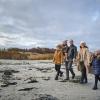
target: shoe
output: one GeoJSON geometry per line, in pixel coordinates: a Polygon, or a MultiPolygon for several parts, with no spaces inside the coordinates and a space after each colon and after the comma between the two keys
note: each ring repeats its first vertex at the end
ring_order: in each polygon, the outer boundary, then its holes
{"type": "Polygon", "coordinates": [[[100,78],[99,76],[99,80],[100,82],[100,78]]]}
{"type": "Polygon", "coordinates": [[[61,72],[60,75],[61,78],[63,76],[63,72],[61,72]]]}
{"type": "Polygon", "coordinates": [[[55,80],[58,80],[58,76],[57,77],[56,75],[55,80]]]}
{"type": "Polygon", "coordinates": [[[84,82],[82,81],[80,81],[80,84],[84,84],[84,82]]]}
{"type": "Polygon", "coordinates": [[[89,82],[86,80],[85,80],[84,84],[85,82],[85,84],[89,82]]]}
{"type": "Polygon", "coordinates": [[[93,90],[97,90],[98,89],[95,85],[93,88],[93,90]]]}
{"type": "Polygon", "coordinates": [[[75,77],[75,73],[72,77],[73,80],[75,77]]]}
{"type": "Polygon", "coordinates": [[[65,78],[67,79],[63,79],[67,81],[68,79],[69,81],[69,78],[65,78]]]}

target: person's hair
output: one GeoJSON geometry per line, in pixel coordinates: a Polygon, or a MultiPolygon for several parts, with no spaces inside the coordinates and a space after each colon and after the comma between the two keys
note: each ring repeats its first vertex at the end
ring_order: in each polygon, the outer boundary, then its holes
{"type": "Polygon", "coordinates": [[[60,44],[55,47],[61,49],[62,49],[62,45],[60,44]]]}

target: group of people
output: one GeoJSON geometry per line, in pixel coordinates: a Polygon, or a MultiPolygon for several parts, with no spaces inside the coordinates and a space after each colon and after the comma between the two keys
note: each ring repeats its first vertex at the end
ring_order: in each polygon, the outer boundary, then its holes
{"type": "Polygon", "coordinates": [[[75,77],[75,73],[73,69],[73,63],[76,63],[77,65],[78,72],[79,70],[81,73],[80,84],[84,84],[88,83],[87,74],[90,72],[94,74],[95,76],[95,83],[93,89],[93,90],[97,90],[98,88],[97,86],[99,80],[100,82],[100,50],[95,51],[94,53],[90,53],[89,50],[88,46],[87,46],[86,42],[82,41],[80,43],[80,49],[78,52],[77,48],[78,47],[74,45],[74,41],[72,40],[65,40],[62,44],[58,44],[56,47],[55,53],[54,54],[53,61],[55,65],[55,69],[57,73],[55,77],[55,80],[58,80],[60,76],[61,77],[63,76],[63,72],[59,69],[61,69],[61,65],[64,63],[65,63],[66,75],[65,81],[66,80],[70,80],[69,73],[70,71],[72,75],[72,79],[76,78],[75,77]]]}

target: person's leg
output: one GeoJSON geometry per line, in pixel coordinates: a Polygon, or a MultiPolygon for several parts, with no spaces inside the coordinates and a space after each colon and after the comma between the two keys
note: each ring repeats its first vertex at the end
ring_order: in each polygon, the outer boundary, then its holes
{"type": "Polygon", "coordinates": [[[56,80],[58,80],[59,73],[58,70],[58,66],[59,65],[55,64],[55,69],[57,73],[55,79],[56,80]]]}
{"type": "Polygon", "coordinates": [[[83,83],[84,79],[84,69],[82,69],[81,72],[81,76],[80,83],[83,84],[84,82],[83,83]]]}
{"type": "Polygon", "coordinates": [[[84,79],[84,62],[80,62],[81,72],[81,76],[80,83],[83,84],[84,82],[83,83],[84,79]]]}
{"type": "Polygon", "coordinates": [[[69,72],[68,65],[68,61],[65,61],[65,65],[66,71],[66,80],[69,80],[69,72]]]}
{"type": "Polygon", "coordinates": [[[84,67],[84,79],[85,83],[89,82],[87,80],[87,74],[86,67],[84,67]]]}
{"type": "Polygon", "coordinates": [[[60,77],[64,76],[63,75],[63,73],[60,69],[60,77]]]}
{"type": "Polygon", "coordinates": [[[100,74],[99,76],[99,82],[100,80],[100,74]]]}
{"type": "Polygon", "coordinates": [[[75,74],[72,67],[73,61],[69,61],[68,64],[68,68],[72,75],[72,79],[74,79],[75,75],[75,74]]]}
{"type": "Polygon", "coordinates": [[[93,90],[97,90],[99,88],[97,87],[99,76],[97,75],[95,75],[95,83],[93,89],[93,90]]]}
{"type": "Polygon", "coordinates": [[[58,66],[58,71],[57,75],[59,76],[62,72],[60,71],[61,65],[60,63],[58,66]]]}

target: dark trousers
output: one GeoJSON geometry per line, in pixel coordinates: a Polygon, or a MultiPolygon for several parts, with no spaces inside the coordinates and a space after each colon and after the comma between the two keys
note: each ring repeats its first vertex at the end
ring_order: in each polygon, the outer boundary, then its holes
{"type": "Polygon", "coordinates": [[[66,74],[66,79],[69,79],[69,70],[71,73],[73,77],[75,74],[72,67],[73,61],[65,61],[66,74]]]}
{"type": "Polygon", "coordinates": [[[87,83],[87,77],[86,68],[84,64],[84,62],[80,62],[81,72],[81,78],[80,82],[82,82],[83,84],[83,82],[87,83]]]}
{"type": "Polygon", "coordinates": [[[100,81],[100,76],[99,75],[95,75],[95,82],[94,87],[98,88],[97,87],[98,81],[100,81]]]}
{"type": "Polygon", "coordinates": [[[63,73],[60,69],[61,69],[61,64],[55,64],[55,69],[57,73],[57,77],[58,76],[63,73]]]}

